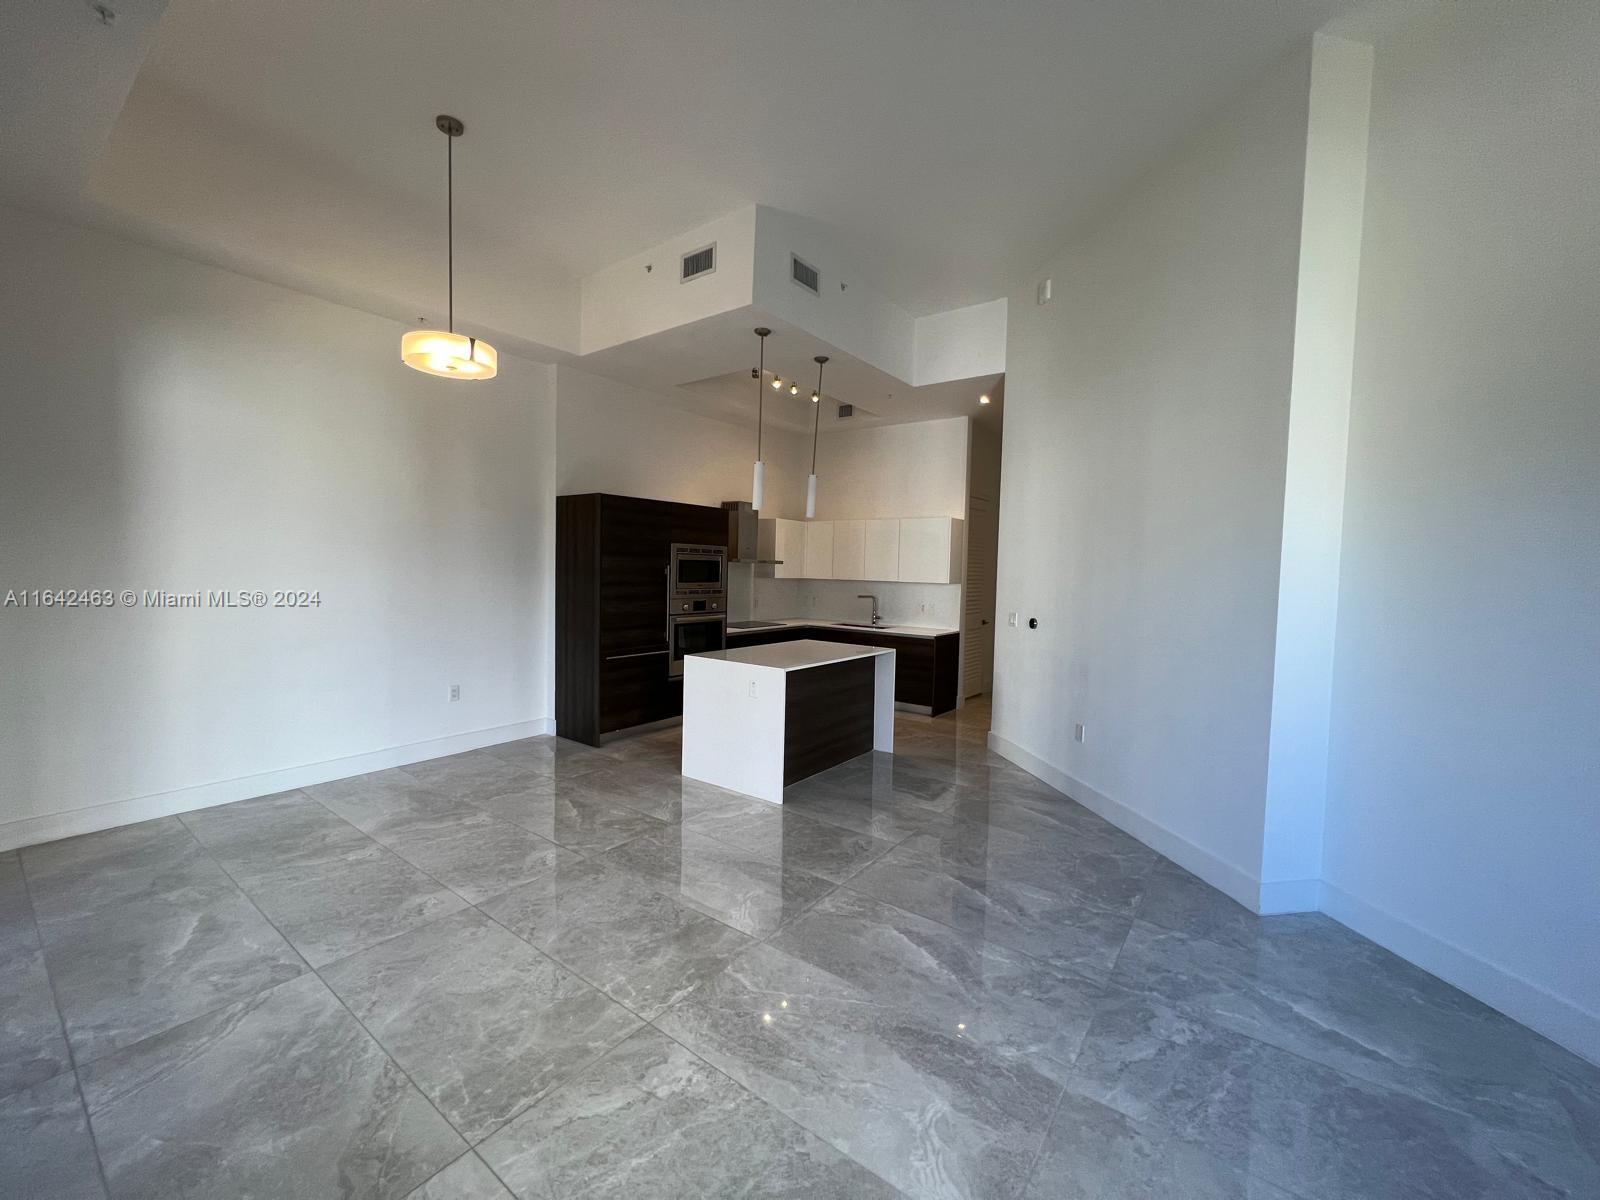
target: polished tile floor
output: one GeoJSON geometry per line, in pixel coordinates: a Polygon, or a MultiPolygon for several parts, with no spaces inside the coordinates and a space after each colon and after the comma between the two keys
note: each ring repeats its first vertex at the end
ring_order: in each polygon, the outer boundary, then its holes
{"type": "Polygon", "coordinates": [[[1259,919],[985,749],[986,707],[977,703],[948,719],[901,717],[896,756],[867,756],[792,788],[782,809],[679,778],[675,730],[594,749],[539,738],[0,855],[0,1195],[8,1197],[424,1197],[437,1199],[709,1197],[1378,1198],[1461,1200],[1600,1196],[1600,1071],[1321,916],[1259,919]]]}

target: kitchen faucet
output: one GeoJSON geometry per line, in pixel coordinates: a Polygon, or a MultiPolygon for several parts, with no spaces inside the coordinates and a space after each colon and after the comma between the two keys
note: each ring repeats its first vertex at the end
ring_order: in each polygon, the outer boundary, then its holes
{"type": "Polygon", "coordinates": [[[857,599],[870,599],[872,603],[870,622],[873,627],[879,625],[881,620],[878,597],[871,594],[858,594],[857,599]]]}

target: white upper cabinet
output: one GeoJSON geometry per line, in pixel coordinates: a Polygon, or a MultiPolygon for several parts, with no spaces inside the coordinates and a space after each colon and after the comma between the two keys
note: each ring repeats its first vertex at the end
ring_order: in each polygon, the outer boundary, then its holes
{"type": "Polygon", "coordinates": [[[760,557],[780,560],[772,569],[773,578],[835,579],[879,582],[960,583],[963,579],[963,522],[956,517],[817,521],[763,518],[760,528],[760,557]]]}
{"type": "Polygon", "coordinates": [[[805,578],[820,579],[833,577],[833,522],[825,521],[804,522],[804,540],[803,573],[805,578]]]}
{"type": "Polygon", "coordinates": [[[860,578],[869,581],[896,581],[899,576],[899,553],[900,521],[896,519],[875,519],[863,522],[863,570],[860,578]]]}
{"type": "Polygon", "coordinates": [[[901,519],[899,523],[899,569],[896,577],[899,581],[942,584],[961,582],[961,534],[963,522],[959,519],[946,517],[901,519]]]}
{"type": "Polygon", "coordinates": [[[770,522],[772,533],[772,544],[770,552],[763,549],[762,557],[770,557],[779,561],[772,568],[773,578],[807,578],[805,561],[806,545],[806,523],[798,520],[775,519],[770,522]]]}
{"type": "Polygon", "coordinates": [[[840,520],[832,522],[833,527],[832,578],[846,580],[862,580],[870,578],[865,572],[865,520],[840,520]]]}

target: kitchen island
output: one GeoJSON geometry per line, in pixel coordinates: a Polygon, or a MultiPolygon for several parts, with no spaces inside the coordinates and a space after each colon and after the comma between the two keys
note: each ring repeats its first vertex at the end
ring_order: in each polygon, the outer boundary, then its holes
{"type": "Polygon", "coordinates": [[[684,658],[683,775],[780,804],[785,786],[872,750],[893,752],[895,651],[889,648],[800,640],[689,655],[684,658]]]}
{"type": "Polygon", "coordinates": [[[896,649],[896,704],[900,709],[938,716],[958,707],[961,676],[960,633],[954,629],[906,625],[835,621],[813,618],[729,621],[726,632],[727,649],[806,639],[896,649]]]}

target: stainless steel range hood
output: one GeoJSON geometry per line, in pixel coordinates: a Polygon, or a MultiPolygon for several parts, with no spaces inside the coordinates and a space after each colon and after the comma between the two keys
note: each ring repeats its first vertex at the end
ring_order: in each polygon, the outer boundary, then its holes
{"type": "Polygon", "coordinates": [[[728,515],[728,563],[733,564],[756,565],[781,565],[782,561],[771,557],[763,558],[759,556],[759,517],[749,501],[727,501],[721,505],[728,515]]]}

